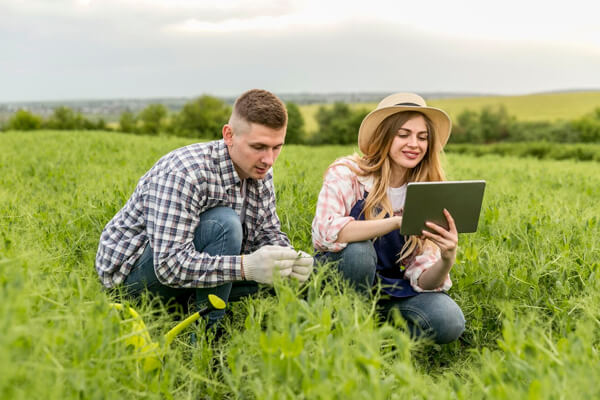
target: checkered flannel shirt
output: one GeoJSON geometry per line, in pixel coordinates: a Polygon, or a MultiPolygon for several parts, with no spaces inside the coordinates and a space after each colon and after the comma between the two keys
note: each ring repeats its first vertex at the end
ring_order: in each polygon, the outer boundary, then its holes
{"type": "MultiPolygon", "coordinates": [[[[240,192],[241,184],[223,139],[213,142],[193,144],[176,150],[161,158],[139,181],[133,194],[124,206],[106,226],[101,235],[95,266],[103,285],[110,288],[123,282],[144,250],[147,243],[152,246],[155,271],[159,281],[168,286],[181,288],[212,287],[241,279],[241,256],[213,256],[195,250],[193,242],[195,230],[204,211],[219,206],[228,206],[240,215],[243,210],[243,199],[240,192]]],[[[245,215],[243,227],[245,235],[242,247],[242,254],[250,253],[265,245],[291,246],[288,237],[281,231],[276,209],[272,170],[263,180],[248,179],[247,186],[245,215]]]]}

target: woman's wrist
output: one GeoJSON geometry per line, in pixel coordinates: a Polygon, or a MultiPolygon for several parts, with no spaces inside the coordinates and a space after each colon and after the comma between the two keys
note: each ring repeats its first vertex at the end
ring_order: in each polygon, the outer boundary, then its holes
{"type": "Polygon", "coordinates": [[[400,216],[395,216],[393,217],[396,221],[395,220],[397,228],[397,230],[400,230],[402,225],[402,217],[400,216]]]}
{"type": "Polygon", "coordinates": [[[443,253],[440,254],[443,261],[452,265],[454,264],[456,257],[457,251],[455,248],[454,250],[449,252],[443,253]]]}

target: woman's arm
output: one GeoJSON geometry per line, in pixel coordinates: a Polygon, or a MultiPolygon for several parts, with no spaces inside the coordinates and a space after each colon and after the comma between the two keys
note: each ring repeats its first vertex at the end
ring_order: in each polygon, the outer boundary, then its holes
{"type": "Polygon", "coordinates": [[[447,230],[440,226],[429,222],[425,224],[435,232],[423,231],[423,236],[433,242],[439,247],[441,256],[439,260],[429,268],[422,272],[418,280],[418,284],[422,289],[429,290],[440,287],[446,279],[450,270],[455,262],[458,242],[458,235],[455,223],[448,210],[443,210],[449,225],[449,229],[447,230]]]}
{"type": "Polygon", "coordinates": [[[400,229],[402,221],[402,217],[398,216],[391,217],[378,220],[356,220],[349,222],[342,228],[338,234],[336,242],[348,243],[372,239],[386,234],[396,229],[400,229]]]}

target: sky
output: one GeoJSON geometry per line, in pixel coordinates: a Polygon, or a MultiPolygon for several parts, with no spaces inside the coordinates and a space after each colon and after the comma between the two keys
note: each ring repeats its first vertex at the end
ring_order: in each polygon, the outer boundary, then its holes
{"type": "Polygon", "coordinates": [[[590,0],[508,0],[488,2],[483,0],[425,1],[373,0],[279,0],[0,0],[0,102],[124,98],[191,97],[200,95],[235,96],[250,88],[262,88],[278,93],[380,92],[411,91],[419,93],[446,92],[501,94],[519,94],[572,89],[600,89],[600,27],[598,7],[590,0]]]}

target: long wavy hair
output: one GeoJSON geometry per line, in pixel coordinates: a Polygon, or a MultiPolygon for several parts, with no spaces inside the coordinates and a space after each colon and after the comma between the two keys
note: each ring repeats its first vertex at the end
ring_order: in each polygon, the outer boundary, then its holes
{"type": "MultiPolygon", "coordinates": [[[[445,176],[441,163],[441,158],[443,150],[434,126],[431,120],[425,115],[417,111],[407,111],[394,114],[386,118],[376,129],[363,155],[354,154],[348,158],[355,162],[359,169],[344,162],[344,158],[335,161],[332,166],[342,164],[347,166],[355,173],[360,176],[371,176],[374,181],[373,187],[365,200],[363,212],[366,220],[380,219],[393,214],[392,205],[387,193],[390,185],[392,172],[391,161],[389,154],[392,142],[399,130],[408,120],[420,116],[424,118],[428,133],[428,148],[425,156],[417,166],[407,171],[405,183],[414,182],[443,181],[445,176]]],[[[408,236],[396,262],[400,263],[415,251],[422,252],[426,241],[416,236],[408,236]]]]}

